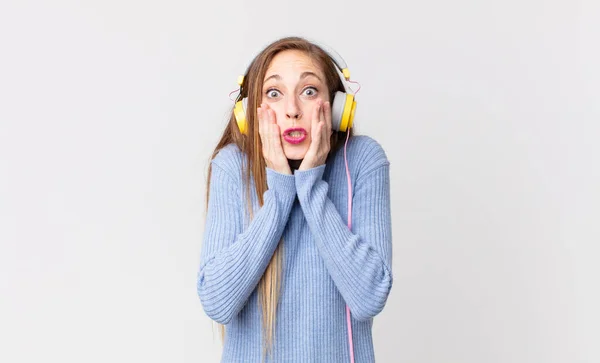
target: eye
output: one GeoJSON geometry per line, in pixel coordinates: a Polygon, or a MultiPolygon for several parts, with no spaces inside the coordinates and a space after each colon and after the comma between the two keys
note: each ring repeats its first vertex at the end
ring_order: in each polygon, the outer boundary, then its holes
{"type": "Polygon", "coordinates": [[[303,93],[307,96],[312,97],[316,95],[318,91],[316,88],[311,86],[304,89],[303,93]]]}
{"type": "Polygon", "coordinates": [[[268,98],[277,98],[280,94],[280,93],[277,89],[271,88],[272,89],[268,89],[265,93],[266,94],[268,98]]]}

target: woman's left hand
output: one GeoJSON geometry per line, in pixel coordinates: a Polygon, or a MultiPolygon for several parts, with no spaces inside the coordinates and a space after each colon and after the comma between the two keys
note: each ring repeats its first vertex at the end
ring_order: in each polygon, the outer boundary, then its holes
{"type": "Polygon", "coordinates": [[[330,148],[330,137],[332,133],[331,111],[330,102],[324,102],[320,100],[317,103],[312,115],[311,128],[311,143],[303,160],[298,170],[306,170],[325,164],[330,148]]]}

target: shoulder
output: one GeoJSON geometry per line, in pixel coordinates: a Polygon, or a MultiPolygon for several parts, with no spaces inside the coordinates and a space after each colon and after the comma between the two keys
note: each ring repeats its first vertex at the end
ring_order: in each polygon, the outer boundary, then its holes
{"type": "MultiPolygon", "coordinates": [[[[382,145],[372,137],[364,135],[358,135],[351,137],[348,141],[347,152],[349,160],[353,164],[358,174],[364,175],[380,167],[389,165],[390,164],[386,153],[382,145]]],[[[344,155],[344,145],[337,152],[338,156],[343,159],[344,155]]]]}
{"type": "Polygon", "coordinates": [[[227,145],[220,149],[211,162],[214,168],[215,165],[228,175],[234,180],[238,180],[240,178],[243,164],[244,164],[244,155],[237,145],[233,143],[227,145]]]}
{"type": "Polygon", "coordinates": [[[372,137],[364,135],[357,135],[350,138],[348,143],[356,157],[364,160],[370,163],[389,163],[388,159],[382,145],[372,137]]]}

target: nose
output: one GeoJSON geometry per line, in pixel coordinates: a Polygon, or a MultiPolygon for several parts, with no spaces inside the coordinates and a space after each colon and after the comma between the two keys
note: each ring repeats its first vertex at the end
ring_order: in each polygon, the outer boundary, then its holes
{"type": "Polygon", "coordinates": [[[291,113],[288,112],[287,114],[286,112],[286,116],[289,118],[293,118],[298,119],[300,118],[300,114],[299,112],[291,113]]]}
{"type": "Polygon", "coordinates": [[[288,119],[292,118],[293,119],[299,119],[302,115],[300,108],[298,106],[297,99],[296,101],[295,97],[290,97],[290,98],[286,104],[286,110],[285,114],[288,119]]]}

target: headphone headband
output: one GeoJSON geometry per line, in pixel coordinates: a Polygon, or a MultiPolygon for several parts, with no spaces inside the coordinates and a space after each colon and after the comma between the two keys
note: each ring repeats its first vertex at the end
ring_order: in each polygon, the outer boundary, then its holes
{"type": "Polygon", "coordinates": [[[346,81],[350,79],[350,73],[346,64],[346,63],[339,53],[338,53],[332,48],[315,42],[311,42],[322,49],[332,60],[342,73],[346,81]]]}

